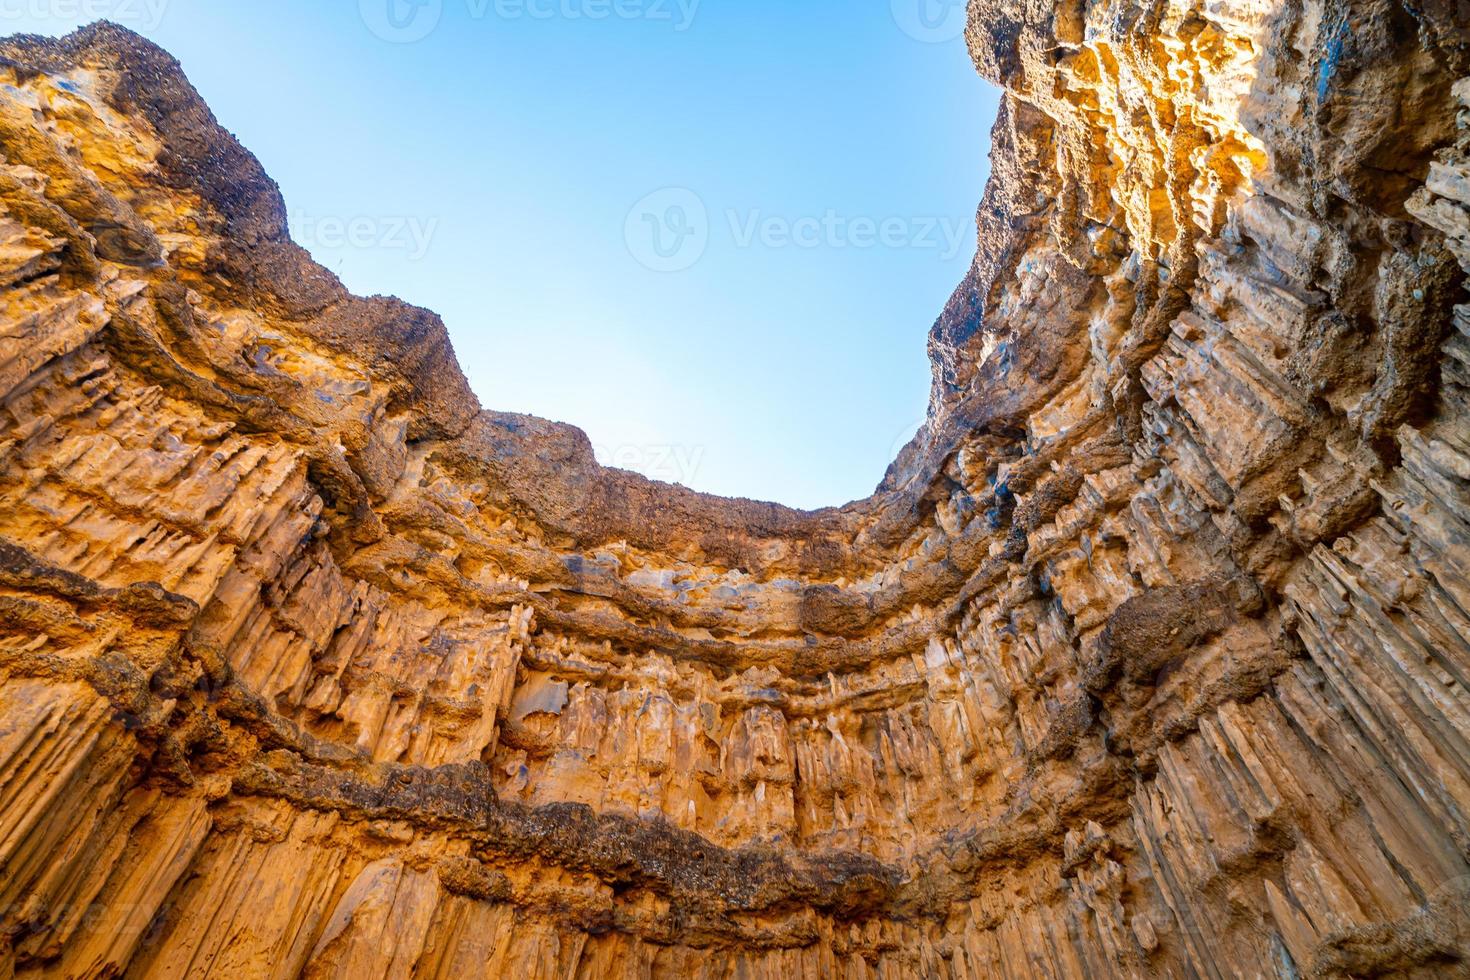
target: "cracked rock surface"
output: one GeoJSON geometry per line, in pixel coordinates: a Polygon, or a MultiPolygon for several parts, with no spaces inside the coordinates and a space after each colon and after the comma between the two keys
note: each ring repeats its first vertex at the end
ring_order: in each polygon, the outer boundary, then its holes
{"type": "Polygon", "coordinates": [[[967,40],[979,72],[1005,89],[974,266],[930,332],[934,379],[929,420],[870,499],[819,513],[710,497],[598,466],[580,430],[478,406],[435,315],[388,298],[356,298],[290,240],[278,188],[214,119],[168,54],[116,26],[0,41],[0,978],[1201,977],[1470,976],[1470,14],[1463,3],[1364,0],[972,0],[967,40]]]}

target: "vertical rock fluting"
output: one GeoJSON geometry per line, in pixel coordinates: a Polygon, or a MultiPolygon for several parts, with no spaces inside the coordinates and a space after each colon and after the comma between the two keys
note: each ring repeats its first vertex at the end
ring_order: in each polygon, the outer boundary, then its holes
{"type": "Polygon", "coordinates": [[[975,0],[967,39],[981,73],[1005,88],[975,266],[934,328],[932,418],[870,500],[816,513],[707,497],[598,467],[578,430],[478,408],[435,316],[388,299],[356,299],[288,240],[281,197],[254,159],[222,131],[165,53],[111,25],[0,47],[0,977],[1412,976],[1470,972],[1470,304],[1470,27],[1463,4],[1238,0],[1127,3],[975,0]]]}

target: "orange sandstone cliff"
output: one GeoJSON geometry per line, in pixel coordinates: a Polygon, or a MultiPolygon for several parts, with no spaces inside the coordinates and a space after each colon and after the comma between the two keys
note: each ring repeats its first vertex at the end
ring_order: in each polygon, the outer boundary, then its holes
{"type": "Polygon", "coordinates": [[[1005,89],[975,264],[929,336],[935,376],[929,422],[868,500],[820,513],[710,497],[599,467],[579,430],[478,406],[436,316],[391,299],[357,299],[289,240],[280,194],[253,157],[218,126],[169,55],[115,26],[0,44],[0,977],[1241,977],[1470,975],[1470,305],[1470,11],[1456,0],[973,0],[967,39],[979,72],[1005,89]]]}

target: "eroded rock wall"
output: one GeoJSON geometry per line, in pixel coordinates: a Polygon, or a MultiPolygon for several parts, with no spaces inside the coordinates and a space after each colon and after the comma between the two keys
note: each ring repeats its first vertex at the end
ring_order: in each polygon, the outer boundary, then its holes
{"type": "Polygon", "coordinates": [[[1257,976],[1466,974],[1470,958],[1470,305],[1470,23],[1462,4],[976,0],[967,37],[980,72],[1006,88],[975,266],[935,326],[932,418],[869,500],[817,513],[711,498],[598,467],[580,431],[478,407],[435,316],[391,300],[354,298],[289,240],[276,187],[213,119],[165,53],[115,27],[0,46],[0,977],[1257,976]]]}

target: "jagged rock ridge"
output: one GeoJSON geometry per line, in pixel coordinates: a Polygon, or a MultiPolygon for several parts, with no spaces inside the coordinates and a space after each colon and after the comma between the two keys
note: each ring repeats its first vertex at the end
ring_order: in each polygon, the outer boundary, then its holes
{"type": "Polygon", "coordinates": [[[0,977],[1463,976],[1470,949],[1470,306],[1470,27],[1462,4],[975,0],[967,39],[980,72],[1005,88],[975,265],[929,336],[936,371],[930,421],[869,500],[817,514],[703,496],[598,467],[577,430],[478,408],[436,317],[390,299],[356,299],[290,241],[277,188],[213,119],[166,53],[106,24],[61,39],[11,38],[0,51],[0,977]]]}

